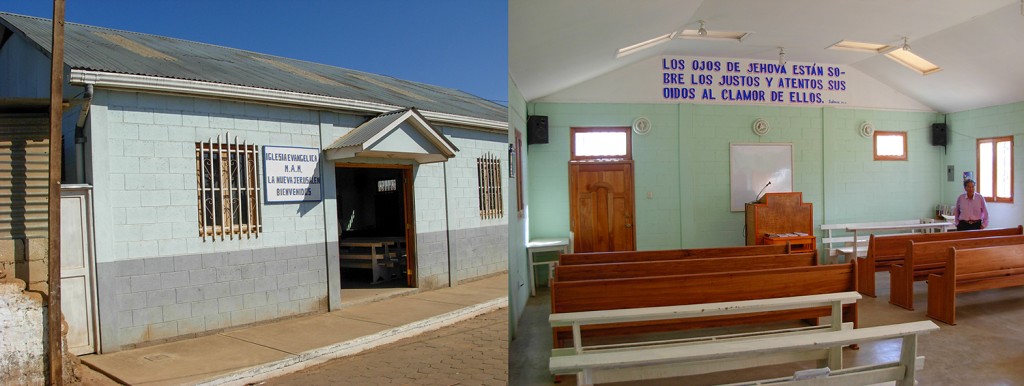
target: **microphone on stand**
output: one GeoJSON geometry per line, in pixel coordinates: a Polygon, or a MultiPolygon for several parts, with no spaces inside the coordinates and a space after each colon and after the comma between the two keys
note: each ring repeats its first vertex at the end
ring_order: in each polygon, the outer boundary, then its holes
{"type": "Polygon", "coordinates": [[[765,186],[761,189],[755,197],[755,198],[754,202],[758,202],[761,197],[761,195],[765,190],[771,183],[770,179],[765,186]]]}

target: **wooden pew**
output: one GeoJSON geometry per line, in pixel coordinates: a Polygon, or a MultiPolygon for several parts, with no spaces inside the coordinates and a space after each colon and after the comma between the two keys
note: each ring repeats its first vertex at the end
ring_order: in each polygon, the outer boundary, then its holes
{"type": "Polygon", "coordinates": [[[951,325],[955,325],[956,294],[961,293],[1018,286],[1024,286],[1024,245],[1007,245],[972,249],[950,249],[947,256],[945,273],[939,274],[930,274],[928,280],[928,305],[927,316],[951,325]]]}
{"type": "MultiPolygon", "coordinates": [[[[747,271],[615,279],[568,281],[556,281],[552,283],[551,300],[552,314],[571,312],[625,309],[775,298],[852,291],[856,290],[856,263],[747,271]]],[[[825,308],[767,312],[741,316],[716,316],[683,320],[666,320],[585,327],[583,333],[588,336],[609,335],[625,335],[649,332],[800,320],[814,320],[829,313],[825,308]]],[[[561,341],[571,338],[571,331],[565,328],[553,328],[555,348],[561,347],[561,341]]],[[[856,303],[844,309],[844,321],[857,322],[856,303]]]]}
{"type": "Polygon", "coordinates": [[[858,258],[858,290],[864,295],[876,297],[874,272],[887,271],[894,262],[902,260],[906,255],[908,241],[923,242],[997,236],[1019,235],[1024,234],[1022,226],[1007,228],[952,232],[917,234],[871,235],[869,241],[868,252],[866,258],[858,258]]]}
{"type": "Polygon", "coordinates": [[[913,282],[925,280],[931,274],[942,274],[945,269],[946,259],[949,248],[964,249],[1019,244],[1024,244],[1024,234],[1015,236],[999,236],[942,241],[922,242],[908,241],[907,251],[903,260],[895,262],[890,268],[890,303],[913,311],[913,301],[914,297],[913,282]]]}
{"type": "MultiPolygon", "coordinates": [[[[573,347],[552,350],[551,369],[555,375],[578,372],[579,368],[571,368],[567,371],[558,369],[575,359],[567,357],[594,352],[632,351],[643,347],[663,347],[677,345],[699,345],[722,341],[742,342],[767,336],[792,336],[827,330],[836,331],[852,329],[852,323],[841,323],[842,305],[855,303],[862,296],[855,291],[837,293],[733,302],[709,303],[678,306],[550,314],[549,323],[554,327],[570,327],[573,331],[573,347]],[[580,334],[581,326],[673,319],[704,317],[714,315],[739,315],[759,312],[800,309],[815,307],[831,307],[830,324],[825,326],[803,327],[678,339],[672,339],[620,344],[584,346],[580,334]]],[[[695,374],[806,360],[819,360],[819,365],[837,369],[842,367],[842,347],[834,347],[826,350],[818,350],[758,357],[755,365],[749,358],[732,358],[714,363],[714,369],[708,369],[709,363],[702,362],[697,373],[691,368],[673,363],[665,368],[658,368],[657,373],[662,377],[691,375],[695,374]]],[[[655,369],[645,366],[641,373],[648,376],[655,369]]],[[[626,376],[625,381],[632,380],[628,372],[618,376],[626,376]]]]}
{"type": "Polygon", "coordinates": [[[794,336],[776,336],[747,340],[742,342],[726,341],[695,345],[682,345],[662,347],[654,347],[606,352],[586,353],[569,357],[554,357],[549,361],[552,373],[577,373],[577,385],[590,385],[600,382],[639,381],[647,378],[647,373],[658,375],[658,369],[644,371],[643,367],[656,366],[662,368],[669,367],[676,371],[689,370],[693,375],[719,371],[721,362],[735,362],[745,359],[750,365],[736,369],[758,366],[760,359],[787,352],[801,352],[839,347],[857,342],[902,338],[901,351],[898,360],[831,371],[825,378],[794,382],[793,377],[772,378],[740,383],[744,385],[777,384],[822,385],[834,384],[849,385],[881,384],[894,381],[896,385],[914,385],[917,371],[923,368],[924,357],[917,356],[917,335],[935,331],[940,328],[931,321],[918,321],[908,323],[849,330],[817,332],[794,336]],[[629,371],[624,378],[621,374],[624,370],[629,371]]]}
{"type": "Polygon", "coordinates": [[[684,249],[670,250],[644,251],[602,252],[563,254],[559,260],[559,265],[601,264],[606,263],[615,263],[649,261],[673,260],[693,258],[726,257],[785,254],[790,253],[789,245],[758,245],[754,246],[746,246],[711,248],[684,249]]]}
{"type": "Polygon", "coordinates": [[[749,270],[757,270],[817,265],[818,259],[816,253],[796,253],[792,254],[729,257],[699,258],[677,260],[651,261],[620,263],[590,264],[564,266],[560,265],[555,268],[555,281],[566,281],[591,280],[674,275],[749,270]]]}

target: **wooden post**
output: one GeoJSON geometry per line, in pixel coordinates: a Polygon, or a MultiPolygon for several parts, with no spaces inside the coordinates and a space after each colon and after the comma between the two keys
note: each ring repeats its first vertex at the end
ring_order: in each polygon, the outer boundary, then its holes
{"type": "Polygon", "coordinates": [[[61,270],[60,247],[60,195],[62,144],[63,82],[64,32],[65,0],[54,0],[52,31],[51,77],[49,119],[50,124],[49,143],[48,232],[48,257],[49,258],[47,328],[50,385],[62,385],[63,379],[61,333],[61,293],[60,282],[61,270]]]}

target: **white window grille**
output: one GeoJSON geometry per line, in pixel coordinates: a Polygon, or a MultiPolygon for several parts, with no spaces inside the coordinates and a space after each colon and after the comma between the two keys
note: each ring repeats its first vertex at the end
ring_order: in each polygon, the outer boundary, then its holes
{"type": "Polygon", "coordinates": [[[226,236],[233,239],[234,235],[257,238],[262,230],[262,217],[260,200],[258,145],[239,143],[236,135],[233,144],[229,143],[228,135],[224,135],[222,140],[218,134],[216,140],[196,143],[197,190],[199,218],[199,233],[204,241],[209,237],[214,241],[218,235],[222,241],[226,236]]]}
{"type": "Polygon", "coordinates": [[[378,189],[378,193],[383,193],[392,192],[396,191],[397,187],[397,183],[395,179],[390,179],[388,180],[378,180],[377,183],[378,189]]]}
{"type": "Polygon", "coordinates": [[[482,219],[488,219],[501,218],[503,214],[501,175],[500,158],[491,154],[489,154],[477,159],[478,173],[478,180],[480,215],[482,219]]]}

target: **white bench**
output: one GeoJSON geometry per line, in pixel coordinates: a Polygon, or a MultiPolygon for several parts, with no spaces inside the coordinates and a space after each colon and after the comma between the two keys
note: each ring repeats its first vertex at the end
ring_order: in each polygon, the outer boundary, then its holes
{"type": "Polygon", "coordinates": [[[875,230],[890,232],[923,230],[928,231],[944,231],[948,228],[948,224],[926,225],[920,229],[921,224],[933,224],[936,220],[928,219],[917,219],[913,220],[903,220],[840,224],[821,224],[823,234],[822,243],[828,251],[828,263],[833,264],[839,262],[839,256],[844,256],[844,262],[852,258],[866,256],[867,246],[870,235],[866,233],[856,234],[862,231],[875,230]],[[854,243],[855,234],[857,241],[854,243]]]}
{"type": "MultiPolygon", "coordinates": [[[[551,350],[550,369],[552,373],[558,375],[601,370],[600,379],[639,379],[651,377],[661,378],[697,374],[806,360],[816,360],[833,368],[841,368],[842,352],[840,345],[807,351],[776,352],[754,358],[717,358],[713,363],[705,362],[692,366],[681,366],[673,360],[670,364],[652,363],[635,368],[621,369],[615,360],[606,363],[610,369],[617,369],[614,375],[606,375],[602,361],[620,357],[631,358],[635,354],[644,353],[648,350],[676,350],[701,352],[707,344],[729,343],[736,344],[771,337],[785,339],[822,331],[852,330],[852,323],[842,323],[842,305],[855,303],[861,296],[858,292],[852,291],[839,293],[769,299],[659,307],[551,314],[549,320],[552,327],[572,327],[574,347],[551,350]],[[831,321],[829,325],[793,328],[725,335],[608,345],[582,346],[581,327],[588,325],[694,318],[810,308],[831,307],[831,321]],[[589,362],[592,355],[597,355],[597,362],[589,362]]],[[[592,375],[583,374],[578,381],[592,375]]]]}
{"type": "Polygon", "coordinates": [[[917,357],[917,335],[937,330],[938,326],[929,320],[909,323],[847,330],[811,332],[797,335],[769,336],[745,340],[709,342],[704,344],[660,347],[651,347],[603,352],[585,352],[579,355],[551,358],[551,372],[558,374],[577,373],[577,384],[588,385],[603,382],[635,381],[663,377],[661,369],[689,369],[691,374],[702,374],[738,368],[762,366],[765,358],[775,357],[781,354],[828,350],[860,342],[902,338],[901,354],[898,361],[836,370],[830,373],[825,379],[797,382],[790,377],[766,379],[742,384],[759,384],[771,382],[801,384],[854,385],[874,384],[895,381],[897,385],[914,385],[917,370],[923,368],[924,357],[917,357]],[[716,365],[725,361],[740,364],[744,366],[723,368],[716,365]]]}

